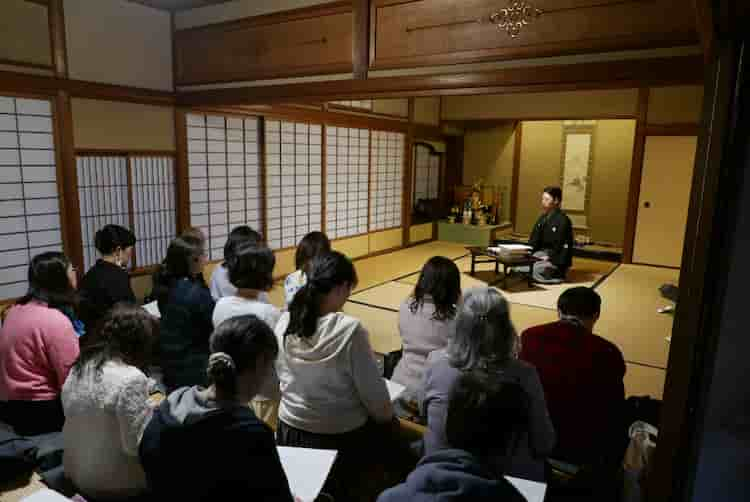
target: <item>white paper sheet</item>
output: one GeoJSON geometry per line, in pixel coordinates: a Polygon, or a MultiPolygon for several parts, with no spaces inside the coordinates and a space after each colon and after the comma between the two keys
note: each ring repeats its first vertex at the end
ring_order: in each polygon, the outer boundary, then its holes
{"type": "Polygon", "coordinates": [[[396,382],[384,378],[389,394],[390,398],[392,402],[399,398],[403,393],[406,389],[406,387],[396,382]]]}
{"type": "Polygon", "coordinates": [[[66,497],[65,497],[59,493],[49,489],[42,489],[22,499],[21,498],[21,502],[58,502],[71,501],[66,497]]]}
{"type": "Polygon", "coordinates": [[[158,318],[161,318],[160,313],[157,301],[153,301],[151,302],[143,305],[142,308],[152,315],[158,318]]]}
{"type": "Polygon", "coordinates": [[[543,502],[544,500],[547,484],[523,479],[509,476],[505,476],[506,480],[513,484],[518,491],[526,498],[527,502],[543,502]]]}
{"type": "Polygon", "coordinates": [[[287,477],[292,494],[304,502],[313,502],[320,492],[327,478],[337,454],[337,450],[325,450],[278,446],[277,448],[284,471],[287,477]]]}

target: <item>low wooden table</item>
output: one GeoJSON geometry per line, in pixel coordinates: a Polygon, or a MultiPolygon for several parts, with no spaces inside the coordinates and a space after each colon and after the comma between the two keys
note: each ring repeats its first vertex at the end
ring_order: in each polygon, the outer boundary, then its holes
{"type": "Polygon", "coordinates": [[[482,247],[466,247],[471,255],[471,270],[470,275],[475,276],[476,272],[475,265],[482,263],[495,263],[495,273],[499,275],[499,265],[503,264],[503,288],[507,287],[507,279],[510,275],[509,271],[509,267],[518,267],[529,266],[529,272],[527,278],[529,287],[533,287],[533,275],[530,268],[540,259],[530,255],[526,257],[518,258],[504,258],[497,254],[493,253],[486,248],[482,247]]]}

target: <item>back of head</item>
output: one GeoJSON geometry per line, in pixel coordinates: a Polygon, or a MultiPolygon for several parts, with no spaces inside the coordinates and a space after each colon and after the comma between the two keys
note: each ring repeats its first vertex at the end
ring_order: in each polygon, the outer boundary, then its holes
{"type": "Polygon", "coordinates": [[[548,186],[544,188],[543,193],[549,194],[552,198],[556,200],[560,203],[562,200],[562,191],[560,187],[556,186],[548,186]]]}
{"type": "Polygon", "coordinates": [[[68,274],[68,270],[71,264],[67,257],[63,253],[54,251],[37,254],[31,261],[28,271],[29,292],[17,302],[21,304],[25,304],[32,300],[36,300],[45,303],[52,308],[62,308],[73,307],[76,302],[76,294],[68,274]]]}
{"type": "Polygon", "coordinates": [[[285,335],[293,334],[303,337],[313,336],[317,327],[317,321],[320,316],[322,299],[335,288],[346,283],[352,287],[356,286],[358,279],[353,263],[344,255],[338,252],[332,251],[315,257],[309,264],[306,284],[296,293],[292,302],[289,307],[290,319],[285,335]]]}
{"type": "Polygon", "coordinates": [[[441,321],[454,318],[456,311],[456,306],[461,294],[460,273],[455,263],[448,258],[437,256],[429,259],[422,269],[419,279],[414,291],[410,309],[414,314],[423,306],[425,296],[429,295],[435,305],[434,319],[441,321]]]}
{"type": "Polygon", "coordinates": [[[216,386],[217,390],[224,396],[234,396],[237,391],[237,377],[247,370],[255,370],[257,364],[270,362],[275,359],[278,354],[278,346],[274,333],[267,324],[254,315],[242,315],[225,320],[218,326],[210,337],[209,344],[211,353],[207,369],[209,381],[216,386]]]}
{"type": "Polygon", "coordinates": [[[260,247],[254,244],[248,242],[236,249],[227,264],[229,271],[229,279],[232,284],[239,289],[252,289],[264,291],[270,290],[273,286],[273,271],[275,264],[275,256],[271,250],[264,246],[260,247]]]}
{"type": "Polygon", "coordinates": [[[297,270],[304,270],[314,258],[331,251],[331,245],[327,236],[323,232],[315,231],[307,234],[300,242],[297,247],[295,255],[295,266],[297,270]]]}
{"type": "Polygon", "coordinates": [[[179,237],[188,238],[193,238],[198,239],[202,244],[204,248],[207,240],[206,235],[201,228],[197,227],[189,227],[182,232],[179,237]]]}
{"type": "Polygon", "coordinates": [[[601,310],[601,298],[599,294],[591,288],[587,287],[575,287],[565,290],[558,300],[558,310],[561,318],[574,319],[584,321],[598,318],[601,310]]]}
{"type": "Polygon", "coordinates": [[[224,264],[228,264],[228,263],[239,247],[247,245],[258,246],[262,243],[262,236],[256,231],[246,225],[234,227],[229,235],[224,247],[224,264]]]}
{"type": "Polygon", "coordinates": [[[95,371],[99,371],[104,364],[109,361],[118,361],[138,368],[142,371],[146,370],[150,361],[153,347],[158,335],[159,327],[159,321],[143,309],[131,304],[121,303],[116,305],[104,316],[98,329],[94,343],[82,349],[78,359],[74,365],[73,371],[80,374],[89,362],[93,363],[95,371]]]}
{"type": "Polygon", "coordinates": [[[112,254],[119,248],[123,250],[127,248],[135,245],[136,241],[135,235],[128,229],[119,225],[109,224],[97,231],[95,235],[95,247],[102,255],[107,256],[112,254]]]}
{"type": "Polygon", "coordinates": [[[500,452],[509,453],[517,436],[528,429],[529,415],[529,398],[519,384],[501,381],[495,375],[481,371],[472,371],[462,373],[453,389],[449,401],[446,422],[446,435],[448,443],[451,447],[465,450],[480,456],[495,456],[500,452]]]}
{"type": "Polygon", "coordinates": [[[465,371],[483,368],[503,366],[514,356],[517,345],[517,333],[510,319],[509,305],[503,296],[497,290],[489,288],[473,288],[467,290],[458,308],[455,333],[448,343],[447,349],[451,365],[465,371]]]}
{"type": "Polygon", "coordinates": [[[174,282],[182,278],[192,278],[195,271],[196,266],[204,252],[204,243],[197,237],[184,234],[172,240],[168,248],[166,257],[153,275],[154,296],[161,302],[165,300],[169,289],[174,282]]]}

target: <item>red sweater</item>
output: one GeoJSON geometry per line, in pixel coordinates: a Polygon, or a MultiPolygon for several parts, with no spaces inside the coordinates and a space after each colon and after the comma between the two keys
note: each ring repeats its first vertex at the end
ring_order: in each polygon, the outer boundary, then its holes
{"type": "Polygon", "coordinates": [[[603,446],[615,440],[619,425],[619,419],[625,395],[623,380],[625,373],[625,363],[621,352],[617,346],[601,337],[587,332],[582,326],[569,322],[560,321],[527,329],[522,335],[520,357],[537,368],[545,394],[548,409],[557,434],[557,448],[552,457],[573,462],[586,462],[601,452],[603,446]]]}

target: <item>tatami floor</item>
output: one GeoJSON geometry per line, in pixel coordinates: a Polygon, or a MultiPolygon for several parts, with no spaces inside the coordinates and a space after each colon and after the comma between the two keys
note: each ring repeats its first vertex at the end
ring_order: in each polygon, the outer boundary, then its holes
{"type": "MultiPolygon", "coordinates": [[[[627,395],[649,395],[658,399],[662,397],[669,345],[666,339],[671,333],[673,317],[668,314],[659,314],[657,309],[670,303],[659,296],[658,287],[666,282],[676,283],[679,272],[675,270],[586,259],[576,259],[569,274],[570,282],[561,286],[535,286],[529,289],[525,282],[512,277],[504,288],[501,276],[496,276],[492,265],[478,265],[476,277],[469,276],[470,259],[463,244],[437,241],[370,258],[355,261],[360,283],[343,310],[361,320],[369,331],[373,348],[377,353],[386,353],[401,348],[398,330],[398,309],[401,303],[412,291],[422,265],[432,256],[439,255],[454,259],[462,272],[462,289],[485,285],[489,283],[501,288],[511,304],[511,315],[519,333],[534,325],[554,321],[557,317],[556,302],[561,292],[572,285],[595,287],[602,297],[603,302],[601,318],[594,331],[613,342],[623,351],[627,366],[625,382],[627,395]]],[[[283,288],[278,283],[271,293],[271,302],[283,307],[283,288]]]]}

